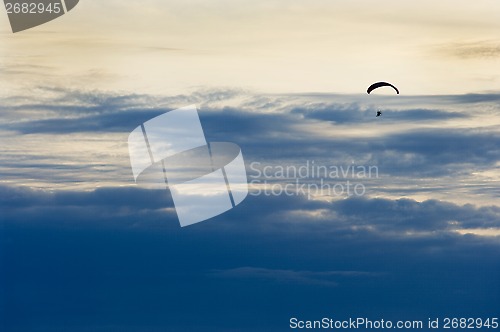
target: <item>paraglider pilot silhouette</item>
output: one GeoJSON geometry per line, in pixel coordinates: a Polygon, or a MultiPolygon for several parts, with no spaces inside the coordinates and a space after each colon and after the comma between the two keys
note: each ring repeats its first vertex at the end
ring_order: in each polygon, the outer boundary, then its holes
{"type": "MultiPolygon", "coordinates": [[[[397,94],[399,94],[399,90],[393,85],[387,82],[376,82],[368,87],[367,92],[369,94],[374,90],[383,87],[391,87],[395,90],[397,94]]],[[[378,110],[376,114],[376,117],[378,117],[382,115],[382,111],[378,110]]]]}

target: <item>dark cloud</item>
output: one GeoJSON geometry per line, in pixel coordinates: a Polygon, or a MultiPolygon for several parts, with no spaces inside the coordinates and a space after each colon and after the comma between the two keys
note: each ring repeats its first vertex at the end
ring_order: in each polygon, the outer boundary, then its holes
{"type": "Polygon", "coordinates": [[[391,234],[392,232],[401,233],[416,231],[417,232],[431,232],[450,231],[465,228],[494,228],[500,226],[500,208],[494,206],[490,207],[477,208],[471,205],[459,206],[450,203],[433,200],[418,202],[408,199],[391,200],[383,199],[374,199],[368,200],[350,199],[335,203],[333,209],[339,217],[359,226],[371,226],[371,230],[375,230],[381,233],[387,232],[391,234]]]}
{"type": "MultiPolygon", "coordinates": [[[[251,225],[245,224],[255,217],[252,213],[255,205],[260,206],[258,221],[251,222],[264,227],[267,231],[288,233],[289,229],[287,225],[297,223],[293,227],[300,227],[301,231],[333,233],[337,232],[368,233],[378,237],[404,236],[412,232],[435,232],[436,236],[441,236],[440,232],[448,232],[453,236],[458,236],[455,231],[461,229],[490,228],[500,227],[500,208],[494,206],[478,208],[472,205],[459,206],[451,203],[434,200],[419,202],[408,199],[391,200],[387,199],[354,197],[330,202],[310,200],[303,196],[266,196],[262,194],[258,196],[249,196],[239,209],[238,219],[242,221],[235,224],[229,222],[232,218],[222,218],[222,224],[215,223],[211,231],[216,231],[219,227],[237,232],[248,230],[251,225]],[[294,213],[299,211],[311,212],[312,214],[294,213]],[[317,216],[315,211],[321,211],[317,216]]],[[[94,227],[95,223],[94,218],[88,215],[99,214],[99,220],[105,216],[111,220],[122,219],[126,220],[143,219],[132,226],[146,229],[157,225],[156,218],[162,215],[169,229],[177,224],[173,203],[168,190],[150,190],[131,187],[117,188],[100,188],[89,192],[67,191],[46,192],[48,191],[2,186],[0,190],[0,205],[4,211],[3,222],[13,223],[38,219],[36,216],[50,216],[48,224],[61,222],[78,225],[85,224],[89,227],[94,227]]],[[[200,228],[206,231],[205,224],[186,228],[197,232],[200,228]]],[[[131,226],[128,224],[111,224],[110,227],[131,226]]]]}
{"type": "Polygon", "coordinates": [[[338,280],[344,277],[379,277],[384,275],[380,273],[357,271],[299,271],[289,270],[271,269],[251,267],[241,267],[233,269],[212,271],[209,275],[219,278],[240,279],[251,279],[270,280],[280,283],[303,284],[331,287],[338,286],[338,280]]]}
{"type": "MultiPolygon", "coordinates": [[[[4,130],[16,131],[22,134],[40,134],[102,133],[117,132],[126,135],[140,124],[181,104],[204,101],[208,104],[201,108],[200,115],[208,141],[233,141],[242,146],[249,160],[267,161],[276,160],[314,160],[322,159],[337,163],[349,163],[353,160],[368,160],[387,175],[432,177],[437,176],[469,174],[477,170],[494,166],[499,158],[499,138],[495,131],[488,131],[474,128],[442,129],[437,126],[431,130],[418,127],[418,123],[437,124],[442,121],[472,117],[474,113],[425,108],[387,109],[381,119],[374,119],[374,109],[363,107],[356,103],[337,104],[294,102],[287,106],[281,97],[257,97],[243,103],[243,107],[214,107],[209,104],[237,97],[240,91],[208,91],[186,96],[181,95],[165,98],[158,98],[142,95],[109,95],[60,90],[53,91],[59,95],[55,102],[44,104],[27,104],[15,106],[13,111],[29,108],[41,111],[52,111],[62,116],[10,122],[0,125],[4,130]],[[323,125],[329,125],[333,134],[337,125],[350,125],[354,131],[359,130],[358,126],[374,123],[397,127],[400,123],[414,128],[398,132],[391,131],[386,133],[382,130],[374,137],[349,137],[326,135],[319,130],[317,135],[311,133],[315,127],[320,125],[321,120],[323,125]]],[[[499,95],[478,95],[442,96],[442,103],[470,103],[495,102],[499,95]]]]}
{"type": "MultiPolygon", "coordinates": [[[[480,168],[493,167],[500,158],[500,138],[496,133],[474,129],[411,129],[406,132],[383,134],[373,137],[338,137],[324,138],[296,131],[302,125],[308,125],[308,119],[335,121],[353,124],[355,130],[355,119],[364,117],[364,122],[368,116],[373,121],[373,116],[370,112],[353,109],[349,106],[344,110],[332,109],[307,112],[296,108],[291,113],[279,114],[264,114],[245,112],[234,109],[214,110],[200,114],[209,141],[231,140],[241,145],[249,159],[258,161],[287,160],[303,161],[308,160],[321,160],[335,164],[349,163],[353,160],[365,160],[370,156],[366,164],[379,166],[383,174],[410,176],[439,176],[455,174],[468,174],[480,168]]],[[[427,110],[389,112],[390,122],[404,121],[461,118],[461,113],[427,110]],[[420,118],[419,112],[423,112],[420,118]]],[[[335,126],[330,130],[335,133],[335,126]]]]}
{"type": "Polygon", "coordinates": [[[492,93],[478,94],[470,93],[472,94],[457,95],[448,97],[451,98],[449,99],[457,103],[471,104],[476,103],[496,103],[500,102],[500,94],[496,93],[492,93]]]}
{"type": "Polygon", "coordinates": [[[113,206],[118,208],[122,206],[150,208],[162,208],[168,206],[170,198],[167,191],[142,189],[133,187],[116,189],[117,188],[99,188],[92,191],[50,191],[29,189],[28,187],[1,187],[0,192],[0,206],[11,209],[34,206],[43,207],[51,206],[60,207],[77,206],[83,209],[89,206],[113,206]]]}
{"type": "MultiPolygon", "coordinates": [[[[231,92],[220,94],[213,93],[207,95],[193,96],[189,98],[181,96],[168,99],[163,102],[143,96],[98,96],[74,93],[70,96],[75,98],[72,104],[66,104],[68,97],[53,101],[55,104],[24,104],[12,106],[3,106],[4,111],[17,112],[22,110],[51,111],[61,115],[55,118],[15,121],[3,126],[4,129],[17,131],[24,134],[38,133],[53,134],[59,134],[83,132],[129,132],[138,125],[173,108],[154,106],[162,103],[179,104],[183,102],[186,104],[232,97],[231,92]]],[[[320,104],[313,105],[306,108],[291,106],[282,113],[258,113],[247,107],[252,107],[252,103],[245,103],[244,109],[226,107],[218,110],[202,109],[202,114],[209,113],[205,117],[208,121],[213,117],[217,124],[224,123],[232,123],[231,127],[237,130],[246,129],[245,134],[253,132],[257,134],[274,133],[279,130],[288,131],[287,124],[307,124],[307,120],[315,120],[330,121],[334,123],[356,125],[372,122],[377,109],[361,109],[359,105],[350,105],[334,104],[330,105],[320,104]],[[260,121],[251,121],[255,119],[260,121]]],[[[412,121],[439,121],[458,118],[465,118],[469,116],[462,113],[428,109],[414,109],[410,108],[403,111],[389,110],[383,110],[385,119],[392,123],[412,121]]],[[[277,107],[271,102],[258,106],[264,108],[277,107]]],[[[481,95],[475,96],[463,96],[464,99],[479,98],[485,98],[481,95]]],[[[229,129],[228,125],[218,129],[229,129]]]]}
{"type": "Polygon", "coordinates": [[[56,96],[47,100],[31,100],[27,98],[14,99],[6,105],[0,106],[0,110],[4,110],[5,116],[11,115],[15,120],[0,124],[0,128],[25,134],[41,133],[46,134],[60,134],[98,132],[130,132],[140,124],[152,118],[175,108],[188,104],[213,102],[231,98],[239,92],[227,90],[199,92],[188,95],[179,95],[164,98],[137,94],[124,95],[106,94],[99,92],[70,91],[59,88],[43,89],[47,94],[56,96]],[[19,121],[19,112],[30,112],[28,116],[19,121]],[[45,112],[50,112],[52,116],[46,116],[45,112]],[[38,111],[42,116],[35,116],[38,111]]]}
{"type": "Polygon", "coordinates": [[[156,331],[162,328],[172,331],[235,331],[287,331],[289,318],[297,316],[308,320],[332,314],[339,318],[348,318],[353,314],[386,319],[425,319],[429,316],[464,315],[498,315],[500,266],[497,259],[500,249],[497,239],[455,233],[452,228],[498,226],[500,210],[496,207],[478,208],[470,205],[458,206],[447,202],[376,199],[348,199],[330,203],[307,200],[301,197],[250,197],[237,208],[211,220],[185,228],[179,228],[174,214],[165,213],[161,208],[170,206],[158,192],[127,188],[112,188],[86,192],[53,193],[2,187],[1,249],[3,253],[2,266],[4,313],[2,318],[6,331],[103,331],[110,328],[128,331],[156,331]]]}
{"type": "Polygon", "coordinates": [[[467,174],[481,168],[493,167],[500,158],[500,149],[499,151],[500,136],[494,132],[484,132],[473,130],[461,130],[455,129],[449,130],[433,129],[431,130],[419,130],[406,133],[395,134],[376,140],[370,144],[371,151],[376,151],[373,162],[380,166],[380,168],[393,174],[418,174],[422,176],[433,176],[457,174],[467,174]]]}
{"type": "MultiPolygon", "coordinates": [[[[111,112],[106,108],[108,112],[97,115],[90,115],[64,119],[60,118],[41,120],[23,122],[10,124],[2,128],[15,131],[25,134],[41,133],[44,134],[62,134],[87,132],[91,133],[100,132],[131,132],[139,125],[150,119],[168,111],[164,109],[151,109],[119,111],[111,112]]],[[[91,109],[87,109],[84,111],[95,111],[106,106],[101,106],[91,109]]],[[[82,108],[76,107],[67,107],[77,110],[82,108]]]]}
{"type": "MultiPolygon", "coordinates": [[[[312,105],[307,108],[295,108],[290,111],[294,114],[300,114],[307,119],[314,119],[326,121],[331,121],[338,124],[356,124],[373,122],[377,109],[361,109],[359,105],[332,105],[326,108],[321,104],[316,106],[312,105]]],[[[384,121],[387,120],[392,123],[411,121],[426,121],[445,120],[457,118],[466,118],[468,115],[457,112],[451,112],[428,109],[414,109],[410,108],[403,111],[389,110],[383,110],[384,121]]]]}

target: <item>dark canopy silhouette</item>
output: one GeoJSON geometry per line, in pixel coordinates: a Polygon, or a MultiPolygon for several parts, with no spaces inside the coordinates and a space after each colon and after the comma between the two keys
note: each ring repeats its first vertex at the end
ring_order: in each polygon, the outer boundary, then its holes
{"type": "Polygon", "coordinates": [[[398,94],[399,94],[399,90],[393,85],[389,83],[385,82],[378,82],[373,84],[367,89],[367,93],[369,94],[374,90],[381,87],[388,86],[392,87],[397,93],[398,94]]]}

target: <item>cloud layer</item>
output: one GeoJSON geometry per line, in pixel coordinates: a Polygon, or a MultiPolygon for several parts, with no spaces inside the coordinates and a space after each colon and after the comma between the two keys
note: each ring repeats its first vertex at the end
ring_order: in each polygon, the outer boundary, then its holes
{"type": "MultiPolygon", "coordinates": [[[[498,262],[500,221],[498,174],[499,145],[496,94],[449,96],[417,96],[402,98],[335,95],[258,95],[242,91],[204,91],[188,96],[121,95],[52,89],[40,100],[21,96],[4,99],[0,131],[2,138],[0,202],[0,233],[3,277],[1,295],[4,301],[2,318],[6,331],[108,331],[113,328],[125,331],[235,331],[288,331],[288,318],[317,319],[332,315],[348,319],[353,313],[378,319],[423,319],[437,315],[498,316],[500,266],[498,262]],[[200,104],[200,116],[208,141],[230,141],[241,145],[250,177],[257,175],[250,165],[255,161],[264,166],[300,166],[309,161],[328,166],[370,165],[378,167],[378,178],[326,178],[330,184],[353,179],[366,187],[365,197],[274,196],[251,195],[235,209],[206,222],[180,229],[168,190],[149,190],[133,184],[126,143],[128,133],[142,122],[171,109],[195,102],[200,104]],[[378,105],[385,105],[383,118],[373,117],[378,105]]],[[[268,180],[275,184],[285,184],[295,179],[276,177],[268,180]]],[[[303,178],[306,183],[318,182],[317,176],[303,178]]]]}

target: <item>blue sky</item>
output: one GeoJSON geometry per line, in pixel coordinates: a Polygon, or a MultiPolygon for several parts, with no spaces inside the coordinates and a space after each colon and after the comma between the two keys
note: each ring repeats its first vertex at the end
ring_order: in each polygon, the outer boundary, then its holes
{"type": "MultiPolygon", "coordinates": [[[[19,34],[10,33],[6,15],[0,19],[0,330],[9,332],[98,331],[290,331],[289,319],[317,320],[324,317],[405,320],[452,317],[500,317],[500,99],[498,2],[424,1],[414,4],[381,0],[376,7],[366,1],[257,1],[169,2],[150,0],[137,4],[82,2],[65,17],[19,34]],[[181,229],[168,191],[147,189],[134,183],[127,146],[128,134],[142,123],[165,112],[196,103],[208,142],[234,142],[241,147],[250,179],[257,179],[253,165],[295,167],[314,161],[316,165],[377,167],[377,177],[323,179],[330,185],[351,181],[364,186],[364,195],[255,195],[264,185],[252,183],[248,198],[235,208],[208,221],[181,229]],[[387,89],[367,96],[367,85],[385,79],[399,86],[400,96],[387,89]],[[380,108],[384,116],[374,118],[380,108]]],[[[282,185],[295,181],[290,178],[259,179],[282,185]]],[[[315,177],[300,179],[307,184],[318,183],[315,177]]]]}

